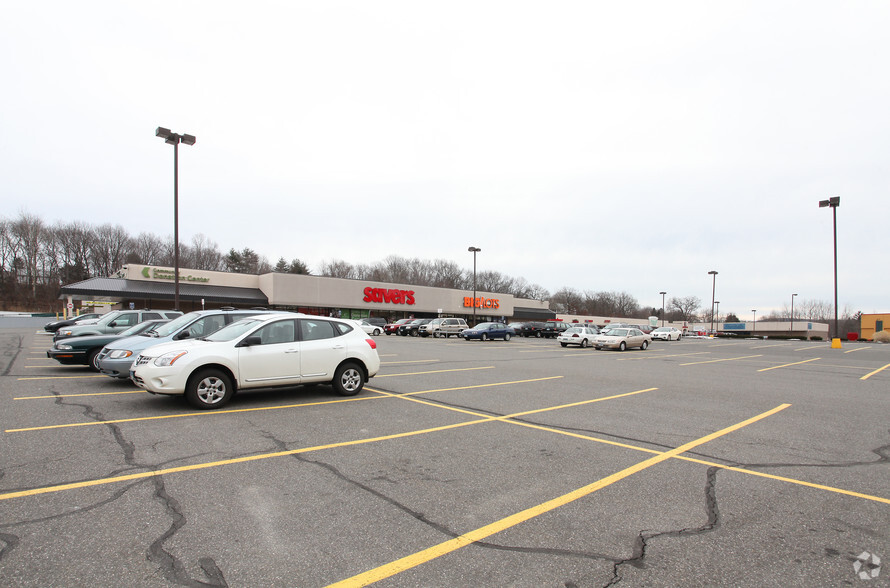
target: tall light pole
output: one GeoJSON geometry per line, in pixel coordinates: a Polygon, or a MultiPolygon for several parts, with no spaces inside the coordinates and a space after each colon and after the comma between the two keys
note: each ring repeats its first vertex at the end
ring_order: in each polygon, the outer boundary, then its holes
{"type": "Polygon", "coordinates": [[[481,251],[481,249],[473,246],[468,247],[468,251],[473,253],[473,298],[472,302],[473,310],[473,325],[475,328],[476,322],[476,258],[476,254],[481,251]]]}
{"type": "Polygon", "coordinates": [[[791,312],[790,331],[790,335],[793,335],[793,331],[794,307],[794,298],[798,295],[797,293],[793,293],[791,299],[791,312]]]}
{"type": "Polygon", "coordinates": [[[174,146],[174,310],[179,310],[179,249],[178,226],[178,146],[180,142],[190,146],[195,144],[196,140],[195,136],[187,134],[181,134],[173,133],[168,129],[161,127],[157,127],[156,132],[156,136],[163,138],[165,142],[174,146]]]}
{"type": "Polygon", "coordinates": [[[716,309],[715,314],[716,314],[715,319],[716,326],[719,326],[719,301],[715,301],[715,305],[716,309]]]}
{"type": "Polygon", "coordinates": [[[833,219],[834,253],[834,309],[835,313],[834,322],[834,337],[839,340],[838,317],[837,260],[837,237],[836,210],[840,203],[840,197],[832,197],[827,200],[823,200],[819,202],[819,207],[829,207],[832,209],[833,219]]]}
{"type": "Polygon", "coordinates": [[[753,324],[752,333],[755,332],[756,332],[756,309],[752,309],[751,311],[753,314],[753,324]]]}
{"type": "Polygon", "coordinates": [[[712,295],[711,320],[711,333],[714,329],[714,308],[715,294],[716,280],[716,276],[719,272],[712,270],[707,273],[713,276],[712,295]]]}
{"type": "Polygon", "coordinates": [[[665,324],[665,298],[666,292],[662,291],[658,293],[661,294],[663,298],[662,309],[662,326],[666,325],[665,324]]]}

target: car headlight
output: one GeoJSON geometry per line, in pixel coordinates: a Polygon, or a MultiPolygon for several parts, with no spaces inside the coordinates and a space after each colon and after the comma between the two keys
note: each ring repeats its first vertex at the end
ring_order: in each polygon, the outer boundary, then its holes
{"type": "Polygon", "coordinates": [[[172,351],[156,358],[153,363],[157,366],[162,367],[171,366],[180,358],[186,355],[188,351],[172,351]]]}
{"type": "Polygon", "coordinates": [[[129,350],[113,350],[108,356],[109,359],[124,359],[132,356],[133,352],[129,350]]]}
{"type": "Polygon", "coordinates": [[[59,350],[72,350],[73,348],[71,345],[67,344],[56,344],[55,348],[59,350]]]}
{"type": "Polygon", "coordinates": [[[73,332],[69,329],[64,329],[59,331],[59,334],[63,336],[70,336],[72,333],[73,332]]]}

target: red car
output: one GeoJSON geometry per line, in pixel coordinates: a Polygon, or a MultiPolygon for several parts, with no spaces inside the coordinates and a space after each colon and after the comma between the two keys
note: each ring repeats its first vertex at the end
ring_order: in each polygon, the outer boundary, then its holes
{"type": "Polygon", "coordinates": [[[408,318],[400,319],[392,323],[387,323],[384,327],[384,331],[386,335],[394,334],[398,334],[398,330],[401,325],[408,323],[416,319],[408,318]]]}

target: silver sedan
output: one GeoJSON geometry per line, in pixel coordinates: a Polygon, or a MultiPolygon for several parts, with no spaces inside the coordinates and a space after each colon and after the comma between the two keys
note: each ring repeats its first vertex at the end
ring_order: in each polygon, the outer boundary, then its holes
{"type": "Polygon", "coordinates": [[[623,351],[629,348],[638,347],[643,351],[648,347],[652,339],[650,335],[644,333],[638,329],[632,328],[614,328],[603,332],[595,340],[594,345],[596,349],[608,348],[623,351]]]}

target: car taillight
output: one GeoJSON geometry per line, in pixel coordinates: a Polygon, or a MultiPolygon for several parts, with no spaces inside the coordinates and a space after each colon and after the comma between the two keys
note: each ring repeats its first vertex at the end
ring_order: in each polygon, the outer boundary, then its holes
{"type": "Polygon", "coordinates": [[[377,347],[376,343],[373,339],[367,338],[366,341],[372,349],[376,349],[377,347]]]}

